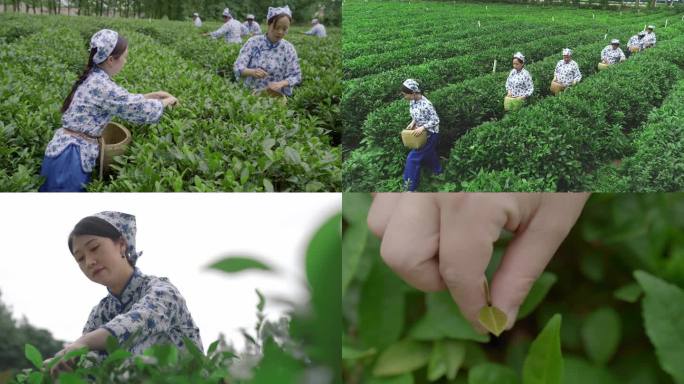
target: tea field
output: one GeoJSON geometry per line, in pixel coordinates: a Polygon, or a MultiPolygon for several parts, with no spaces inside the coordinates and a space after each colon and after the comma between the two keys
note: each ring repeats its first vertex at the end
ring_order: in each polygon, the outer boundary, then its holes
{"type": "Polygon", "coordinates": [[[146,93],[161,90],[168,91],[179,99],[179,106],[167,110],[158,125],[137,126],[125,123],[134,137],[125,155],[118,158],[114,176],[89,184],[88,191],[332,191],[341,189],[340,113],[339,104],[342,90],[339,28],[329,28],[329,38],[319,39],[303,35],[304,27],[292,26],[286,39],[293,43],[299,55],[303,81],[285,106],[271,100],[254,96],[234,79],[232,67],[241,46],[227,46],[224,41],[201,36],[200,32],[213,31],[219,27],[219,22],[206,22],[200,30],[187,22],[109,18],[1,14],[0,20],[0,191],[36,191],[42,182],[39,172],[45,148],[61,121],[60,106],[87,60],[87,45],[93,33],[102,28],[115,29],[129,40],[129,62],[113,80],[133,93],[146,93]]]}
{"type": "Polygon", "coordinates": [[[409,77],[418,80],[441,119],[439,153],[445,173],[435,177],[424,171],[419,189],[426,191],[556,191],[579,190],[604,191],[667,191],[684,189],[682,150],[682,104],[684,56],[684,8],[592,10],[569,7],[451,2],[391,2],[349,0],[343,6],[343,42],[342,51],[344,90],[342,98],[343,142],[343,188],[348,191],[397,191],[403,188],[402,176],[407,150],[403,147],[399,133],[410,120],[408,103],[400,96],[401,82],[409,77]],[[630,57],[626,62],[597,74],[601,51],[613,37],[620,39],[625,50],[627,40],[650,24],[656,25],[657,47],[630,57]],[[512,54],[522,51],[536,90],[523,109],[515,113],[504,114],[505,81],[510,71],[512,54]],[[584,80],[555,98],[548,89],[563,48],[573,48],[573,58],[579,65],[584,80]]]}

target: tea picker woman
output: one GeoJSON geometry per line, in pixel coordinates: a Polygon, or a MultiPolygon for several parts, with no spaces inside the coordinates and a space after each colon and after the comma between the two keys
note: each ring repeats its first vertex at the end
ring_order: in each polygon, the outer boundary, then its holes
{"type": "Polygon", "coordinates": [[[612,65],[625,60],[626,58],[624,52],[619,48],[620,44],[619,39],[612,39],[610,45],[608,45],[602,50],[601,55],[602,63],[608,65],[612,65]]]}
{"type": "Polygon", "coordinates": [[[560,91],[570,86],[575,85],[582,79],[582,76],[578,65],[572,58],[572,50],[566,48],[562,50],[563,59],[558,62],[555,69],[552,85],[552,90],[555,94],[554,88],[560,91]],[[560,87],[553,87],[555,82],[560,87]]]}
{"type": "Polygon", "coordinates": [[[301,82],[302,78],[297,52],[292,44],[284,39],[289,29],[292,18],[292,14],[288,6],[276,8],[269,7],[267,15],[268,29],[266,34],[251,37],[242,47],[233,67],[236,79],[244,78],[244,85],[256,92],[264,91],[291,96],[293,87],[301,82]]]}
{"type": "Polygon", "coordinates": [[[651,47],[655,46],[656,42],[656,36],[654,32],[655,26],[653,25],[649,25],[646,30],[645,36],[644,37],[642,41],[643,49],[651,48],[651,47]]]}
{"type": "Polygon", "coordinates": [[[242,25],[242,34],[243,36],[247,35],[252,36],[261,34],[261,28],[259,23],[255,22],[255,16],[252,14],[248,14],[245,21],[242,25]]]}
{"type": "Polygon", "coordinates": [[[325,28],[323,24],[321,24],[317,18],[313,18],[311,22],[312,28],[308,31],[304,32],[304,34],[309,35],[316,36],[322,38],[327,36],[325,28]]]}
{"type": "Polygon", "coordinates": [[[520,108],[528,96],[531,96],[534,90],[533,82],[530,73],[524,68],[525,62],[525,56],[520,52],[518,52],[513,55],[512,64],[513,68],[509,74],[506,83],[507,96],[503,103],[506,110],[515,110],[520,108]]]}
{"type": "Polygon", "coordinates": [[[146,94],[132,94],[110,79],[117,74],[126,63],[128,55],[128,45],[127,40],[114,31],[105,29],[94,34],[90,42],[90,53],[87,66],[72,88],[62,107],[62,128],[58,129],[47,146],[40,174],[46,179],[39,190],[43,192],[76,192],[85,190],[85,185],[90,182],[92,172],[100,151],[98,139],[109,122],[115,117],[138,124],[159,122],[165,107],[176,103],[177,99],[168,93],[162,91],[146,94]]]}
{"type": "Polygon", "coordinates": [[[628,49],[625,54],[628,59],[631,54],[640,52],[643,48],[643,38],[645,35],[645,31],[641,31],[636,35],[632,36],[629,40],[627,44],[628,49]]]}
{"type": "MultiPolygon", "coordinates": [[[[199,331],[186,305],[185,300],[178,290],[167,278],[145,275],[136,266],[137,259],[143,254],[136,250],[136,225],[135,216],[119,212],[105,211],[81,219],[74,227],[68,238],[68,247],[80,269],[88,279],[107,288],[108,294],[91,311],[80,338],[57,353],[55,357],[63,355],[70,351],[85,347],[93,351],[99,351],[98,355],[102,356],[109,336],[115,337],[119,344],[129,341],[128,351],[135,355],[141,354],[149,347],[160,344],[171,344],[185,351],[184,337],[186,337],[202,352],[203,347],[199,331]]],[[[66,369],[69,363],[63,361],[55,370],[66,369]]]]}
{"type": "Polygon", "coordinates": [[[209,33],[204,33],[203,36],[210,36],[214,39],[224,36],[226,43],[231,44],[235,43],[238,44],[242,43],[242,24],[238,21],[233,18],[230,12],[229,8],[225,8],[222,14],[224,23],[219,29],[213,32],[209,33]]]}
{"type": "Polygon", "coordinates": [[[426,167],[435,174],[439,174],[443,171],[439,161],[437,149],[439,134],[439,118],[432,104],[422,93],[417,82],[412,79],[406,79],[402,85],[402,93],[405,99],[410,101],[410,114],[413,120],[409,125],[408,129],[412,129],[415,136],[423,134],[427,134],[427,143],[420,148],[411,150],[407,156],[403,178],[406,191],[415,191],[419,183],[421,167],[426,167]]]}

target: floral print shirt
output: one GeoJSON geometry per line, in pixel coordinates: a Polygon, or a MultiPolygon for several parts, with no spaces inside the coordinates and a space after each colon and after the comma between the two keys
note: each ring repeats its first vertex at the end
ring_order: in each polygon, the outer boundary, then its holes
{"type": "Polygon", "coordinates": [[[305,32],[305,34],[310,35],[321,37],[325,37],[327,36],[325,28],[322,24],[315,24],[309,31],[305,32]]]}
{"type": "Polygon", "coordinates": [[[601,51],[601,56],[602,60],[606,60],[610,64],[614,64],[619,62],[625,59],[624,53],[621,48],[613,49],[612,45],[608,45],[601,51]]]}
{"type": "Polygon", "coordinates": [[[232,18],[222,25],[219,29],[209,34],[215,39],[221,36],[224,36],[226,43],[242,43],[241,35],[242,33],[242,24],[238,21],[232,18]]]}
{"type": "Polygon", "coordinates": [[[256,35],[261,34],[261,29],[259,23],[258,23],[254,21],[250,26],[246,20],[242,25],[242,34],[243,36],[251,34],[256,35]]]}
{"type": "Polygon", "coordinates": [[[511,93],[512,97],[519,97],[521,96],[528,97],[532,95],[534,89],[533,82],[531,76],[527,70],[523,68],[519,71],[512,69],[507,79],[506,84],[506,90],[511,93]]]}
{"type": "Polygon", "coordinates": [[[282,88],[282,93],[288,96],[292,96],[292,87],[300,83],[302,79],[301,71],[296,50],[292,44],[284,39],[276,43],[272,43],[266,35],[258,35],[250,38],[241,49],[237,58],[234,64],[234,74],[239,81],[242,71],[248,68],[254,69],[259,67],[269,74],[265,78],[246,77],[244,83],[247,87],[257,90],[261,90],[267,87],[268,83],[288,80],[289,86],[282,88]]]}
{"type": "Polygon", "coordinates": [[[633,35],[629,40],[627,44],[629,49],[630,48],[636,48],[640,50],[643,48],[643,38],[641,39],[640,40],[638,35],[633,35]]]}
{"type": "Polygon", "coordinates": [[[577,63],[573,60],[567,63],[563,60],[560,60],[557,64],[555,70],[555,75],[557,82],[566,87],[572,85],[573,82],[579,82],[582,78],[580,70],[577,63]]]}
{"type": "Polygon", "coordinates": [[[69,145],[74,144],[80,147],[81,166],[84,172],[91,172],[95,165],[99,154],[99,143],[95,140],[89,140],[66,133],[63,128],[84,133],[91,136],[100,137],[104,129],[114,116],[135,123],[157,123],[162,116],[164,109],[162,102],[156,99],[147,99],[141,94],[132,94],[112,81],[107,73],[96,66],[74,93],[71,104],[62,116],[62,127],[56,131],[52,139],[48,144],[45,155],[49,157],[58,157],[69,145]]]}
{"type": "Polygon", "coordinates": [[[416,123],[415,127],[423,127],[431,133],[439,133],[439,123],[440,121],[435,109],[430,101],[426,97],[422,96],[419,100],[410,100],[410,114],[412,118],[416,123]]]}
{"type": "Polygon", "coordinates": [[[647,46],[654,46],[656,43],[656,36],[654,32],[649,33],[647,32],[645,36],[644,36],[642,40],[642,44],[644,47],[647,46]]]}
{"type": "Polygon", "coordinates": [[[141,354],[145,349],[158,344],[172,344],[184,350],[183,336],[187,337],[203,352],[203,347],[198,328],[195,324],[183,298],[177,289],[167,278],[144,275],[136,268],[120,296],[110,293],[93,308],[83,330],[83,334],[102,328],[110,332],[117,340],[121,344],[137,333],[139,333],[128,350],[134,355],[141,354]]]}

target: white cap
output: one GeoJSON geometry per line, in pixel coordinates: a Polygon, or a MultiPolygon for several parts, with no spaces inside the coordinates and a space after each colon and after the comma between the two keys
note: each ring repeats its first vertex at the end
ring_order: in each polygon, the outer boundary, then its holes
{"type": "Polygon", "coordinates": [[[522,61],[523,62],[525,62],[525,56],[520,52],[516,52],[513,56],[513,57],[518,59],[522,61]]]}
{"type": "Polygon", "coordinates": [[[198,18],[199,14],[197,13],[193,13],[193,16],[197,16],[198,18]]]}
{"type": "Polygon", "coordinates": [[[313,20],[312,18],[311,24],[316,24],[320,21],[316,18],[314,18],[313,20]]]}
{"type": "Polygon", "coordinates": [[[565,56],[566,55],[572,55],[572,50],[568,48],[566,48],[562,50],[562,54],[565,56]]]}
{"type": "Polygon", "coordinates": [[[250,20],[248,19],[250,19],[254,20],[255,18],[256,17],[252,14],[248,14],[246,17],[246,19],[250,20]]]}
{"type": "Polygon", "coordinates": [[[229,8],[225,8],[223,11],[223,16],[225,16],[232,17],[230,13],[229,8]]]}
{"type": "Polygon", "coordinates": [[[619,45],[620,43],[618,39],[612,39],[611,42],[611,44],[617,44],[619,45]]]}
{"type": "Polygon", "coordinates": [[[647,29],[655,29],[655,26],[653,25],[648,25],[647,29]]]}

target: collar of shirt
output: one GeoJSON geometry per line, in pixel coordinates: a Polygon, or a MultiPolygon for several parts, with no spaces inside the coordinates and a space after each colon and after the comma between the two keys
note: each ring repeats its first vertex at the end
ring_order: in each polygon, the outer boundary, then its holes
{"type": "Polygon", "coordinates": [[[120,296],[116,295],[108,289],[110,296],[119,304],[124,308],[127,304],[127,303],[134,299],[143,284],[145,280],[144,276],[137,267],[135,268],[133,273],[127,282],[120,296]]]}
{"type": "Polygon", "coordinates": [[[108,73],[98,66],[96,64],[93,68],[92,73],[104,78],[108,80],[111,80],[111,78],[108,73]]]}
{"type": "Polygon", "coordinates": [[[268,48],[273,49],[273,48],[277,48],[283,40],[282,39],[275,43],[272,43],[269,39],[266,34],[265,34],[261,36],[262,40],[265,41],[266,44],[268,48]]]}

